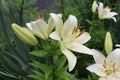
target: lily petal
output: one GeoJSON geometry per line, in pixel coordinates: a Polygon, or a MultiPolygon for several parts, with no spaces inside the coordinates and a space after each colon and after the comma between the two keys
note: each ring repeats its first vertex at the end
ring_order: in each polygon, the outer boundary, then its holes
{"type": "Polygon", "coordinates": [[[87,54],[92,55],[94,54],[92,50],[85,46],[84,45],[73,42],[68,44],[67,43],[66,47],[71,50],[76,52],[83,53],[87,54]]]}
{"type": "Polygon", "coordinates": [[[26,23],[26,24],[29,29],[33,32],[35,32],[33,31],[39,32],[39,30],[37,26],[35,25],[34,25],[36,21],[32,21],[34,22],[26,23]]]}
{"type": "Polygon", "coordinates": [[[48,30],[47,28],[48,34],[50,34],[55,26],[54,25],[54,21],[52,17],[50,17],[48,21],[48,30]]]}
{"type": "Polygon", "coordinates": [[[104,3],[100,2],[99,1],[98,12],[99,18],[102,14],[103,10],[103,4],[104,3]]]}
{"type": "Polygon", "coordinates": [[[106,80],[106,77],[100,77],[99,80],[106,80]]]}
{"type": "Polygon", "coordinates": [[[119,69],[116,73],[115,71],[115,75],[118,77],[120,77],[120,71],[119,69]]]}
{"type": "Polygon", "coordinates": [[[119,63],[120,59],[120,48],[115,49],[112,53],[110,53],[106,59],[106,64],[110,64],[113,60],[113,63],[115,63],[115,69],[119,68],[120,66],[120,61],[119,63]]]}
{"type": "Polygon", "coordinates": [[[104,64],[105,58],[105,56],[98,51],[94,49],[91,50],[94,52],[93,58],[94,57],[95,62],[100,64],[104,64]]]}
{"type": "Polygon", "coordinates": [[[44,36],[48,36],[47,33],[48,24],[42,19],[40,19],[36,21],[35,25],[36,25],[40,28],[37,28],[41,30],[40,31],[44,34],[46,35],[44,36]]]}
{"type": "Polygon", "coordinates": [[[69,71],[72,71],[74,68],[76,64],[77,60],[75,55],[70,51],[62,45],[62,42],[60,47],[61,49],[61,50],[66,57],[68,61],[69,69],[69,71]]]}
{"type": "Polygon", "coordinates": [[[90,40],[91,38],[90,34],[88,32],[84,32],[84,33],[80,35],[80,36],[75,39],[75,42],[82,44],[83,44],[90,40]]]}
{"type": "Polygon", "coordinates": [[[120,80],[120,78],[115,75],[109,75],[107,78],[107,80],[120,80]]]}
{"type": "Polygon", "coordinates": [[[61,39],[57,32],[55,31],[50,34],[50,38],[51,38],[55,40],[59,40],[60,42],[61,39]]]}
{"type": "Polygon", "coordinates": [[[77,18],[75,16],[71,15],[70,15],[67,20],[66,20],[62,29],[62,35],[63,37],[67,37],[71,36],[75,26],[76,28],[77,26],[77,18]]]}
{"type": "Polygon", "coordinates": [[[27,26],[31,31],[32,29],[31,23],[26,23],[27,26]]]}
{"type": "Polygon", "coordinates": [[[30,23],[26,23],[27,27],[31,30],[32,33],[41,38],[44,39],[44,35],[42,34],[38,28],[39,27],[33,24],[36,22],[32,22],[30,23]]]}
{"type": "Polygon", "coordinates": [[[118,13],[114,12],[110,12],[103,17],[105,18],[110,18],[116,15],[118,15],[118,13]]]}
{"type": "Polygon", "coordinates": [[[37,36],[43,39],[47,39],[48,38],[47,27],[48,29],[48,25],[43,19],[39,19],[33,22],[29,23],[26,24],[29,29],[37,36]]]}
{"type": "Polygon", "coordinates": [[[112,17],[112,18],[114,21],[115,23],[117,21],[115,17],[112,17]]]}
{"type": "Polygon", "coordinates": [[[102,77],[106,76],[106,73],[104,72],[104,68],[102,64],[94,64],[89,66],[87,68],[85,68],[91,72],[93,72],[97,74],[97,75],[102,77]]]}
{"type": "Polygon", "coordinates": [[[54,21],[56,28],[56,32],[59,34],[61,34],[61,31],[63,26],[63,22],[60,16],[56,14],[52,13],[50,13],[50,14],[54,21]]]}

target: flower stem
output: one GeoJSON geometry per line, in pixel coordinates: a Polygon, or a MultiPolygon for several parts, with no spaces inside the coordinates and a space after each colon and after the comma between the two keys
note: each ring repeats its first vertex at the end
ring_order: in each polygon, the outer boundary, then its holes
{"type": "Polygon", "coordinates": [[[65,1],[61,0],[61,9],[63,15],[64,13],[64,2],[65,1]]]}
{"type": "Polygon", "coordinates": [[[57,80],[57,78],[55,74],[56,69],[55,64],[54,58],[57,56],[53,56],[52,58],[53,62],[53,79],[56,80],[57,80]]]}
{"type": "Polygon", "coordinates": [[[64,2],[65,1],[61,0],[61,8],[60,6],[61,10],[63,17],[62,16],[64,22],[65,19],[64,16],[65,13],[64,12],[64,2]]]}

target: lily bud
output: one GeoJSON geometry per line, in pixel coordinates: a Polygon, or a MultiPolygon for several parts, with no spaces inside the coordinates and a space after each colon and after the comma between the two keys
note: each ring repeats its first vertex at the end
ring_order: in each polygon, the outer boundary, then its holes
{"type": "Polygon", "coordinates": [[[94,1],[92,5],[92,12],[95,13],[98,6],[97,2],[95,1],[97,0],[94,0],[94,1]]]}
{"type": "Polygon", "coordinates": [[[13,22],[12,27],[13,29],[16,34],[20,40],[29,45],[30,45],[34,46],[38,44],[38,42],[34,35],[26,28],[24,26],[24,28],[14,23],[13,22]]]}
{"type": "Polygon", "coordinates": [[[105,50],[107,54],[111,53],[113,49],[113,45],[111,35],[109,31],[108,33],[107,31],[105,40],[105,44],[104,47],[105,45],[105,50]]]}

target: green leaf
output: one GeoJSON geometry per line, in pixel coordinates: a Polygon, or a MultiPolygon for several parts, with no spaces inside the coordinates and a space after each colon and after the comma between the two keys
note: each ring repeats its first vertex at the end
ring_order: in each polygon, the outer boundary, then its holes
{"type": "Polygon", "coordinates": [[[57,70],[61,70],[59,69],[64,68],[64,65],[66,61],[66,57],[65,56],[61,56],[55,64],[57,68],[57,70]]]}
{"type": "Polygon", "coordinates": [[[46,57],[48,53],[46,51],[40,50],[36,50],[32,52],[29,53],[37,57],[46,57]]]}
{"type": "Polygon", "coordinates": [[[33,73],[34,71],[35,75],[29,75],[27,76],[38,80],[45,80],[45,78],[43,74],[38,71],[33,70],[33,73]]]}
{"type": "Polygon", "coordinates": [[[24,63],[23,60],[16,56],[11,54],[12,53],[10,53],[3,51],[3,54],[8,56],[14,60],[12,61],[16,61],[18,64],[19,65],[23,68],[21,69],[25,69],[27,66],[28,65],[24,63]]]}
{"type": "Polygon", "coordinates": [[[67,72],[62,71],[58,71],[57,73],[56,71],[56,75],[58,75],[58,80],[77,80],[74,76],[67,72]]]}
{"type": "Polygon", "coordinates": [[[44,72],[45,78],[47,80],[49,75],[51,74],[52,70],[52,66],[44,64],[41,63],[36,61],[36,62],[30,64],[33,66],[40,69],[40,70],[44,72]]]}
{"type": "Polygon", "coordinates": [[[32,70],[35,74],[41,76],[39,77],[44,78],[44,75],[38,71],[32,70]]]}
{"type": "Polygon", "coordinates": [[[15,61],[17,61],[11,57],[7,55],[0,55],[0,61],[3,67],[9,72],[15,75],[20,75],[25,76],[26,74],[27,73],[23,70],[22,69],[21,67],[20,69],[20,65],[19,67],[15,61]]]}
{"type": "Polygon", "coordinates": [[[38,80],[45,80],[45,78],[42,78],[38,75],[28,75],[28,77],[38,80]]]}
{"type": "Polygon", "coordinates": [[[11,77],[17,79],[17,77],[9,73],[7,73],[0,71],[0,74],[6,76],[11,77]]]}
{"type": "Polygon", "coordinates": [[[5,0],[1,0],[1,4],[5,11],[6,10],[8,12],[9,12],[8,7],[9,7],[6,1],[5,0]]]}
{"type": "Polygon", "coordinates": [[[92,23],[90,20],[86,19],[85,21],[91,25],[92,23]]]}
{"type": "Polygon", "coordinates": [[[58,80],[62,79],[65,80],[71,80],[67,77],[69,76],[65,73],[67,72],[60,71],[55,73],[57,74],[55,75],[58,75],[58,80]]]}
{"type": "Polygon", "coordinates": [[[52,67],[48,65],[44,64],[41,63],[36,61],[37,62],[31,63],[30,62],[31,65],[42,70],[44,72],[50,68],[52,69],[52,67]]]}

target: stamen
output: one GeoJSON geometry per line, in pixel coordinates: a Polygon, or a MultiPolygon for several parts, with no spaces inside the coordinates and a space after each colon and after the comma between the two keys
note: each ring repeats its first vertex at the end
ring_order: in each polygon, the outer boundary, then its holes
{"type": "Polygon", "coordinates": [[[85,31],[85,29],[82,30],[82,32],[81,30],[79,35],[82,35],[85,31]]]}
{"type": "Polygon", "coordinates": [[[85,29],[84,29],[81,31],[80,32],[76,37],[78,37],[84,33],[85,31],[85,29]]]}
{"type": "Polygon", "coordinates": [[[43,11],[41,16],[39,13],[38,13],[35,19],[37,20],[38,19],[44,19],[44,13],[43,11]]]}
{"type": "Polygon", "coordinates": [[[105,68],[106,63],[105,59],[104,62],[103,67],[105,68]]]}
{"type": "Polygon", "coordinates": [[[115,62],[113,65],[113,71],[115,74],[115,62]]]}
{"type": "Polygon", "coordinates": [[[40,14],[37,14],[36,19],[35,17],[36,21],[38,19],[40,19],[40,14]]]}
{"type": "Polygon", "coordinates": [[[40,18],[44,19],[45,17],[44,12],[42,12],[42,17],[40,18]]]}
{"type": "Polygon", "coordinates": [[[111,8],[108,6],[106,6],[105,9],[111,11],[111,8]]]}
{"type": "Polygon", "coordinates": [[[77,30],[77,27],[75,26],[72,32],[73,35],[77,30]]]}

